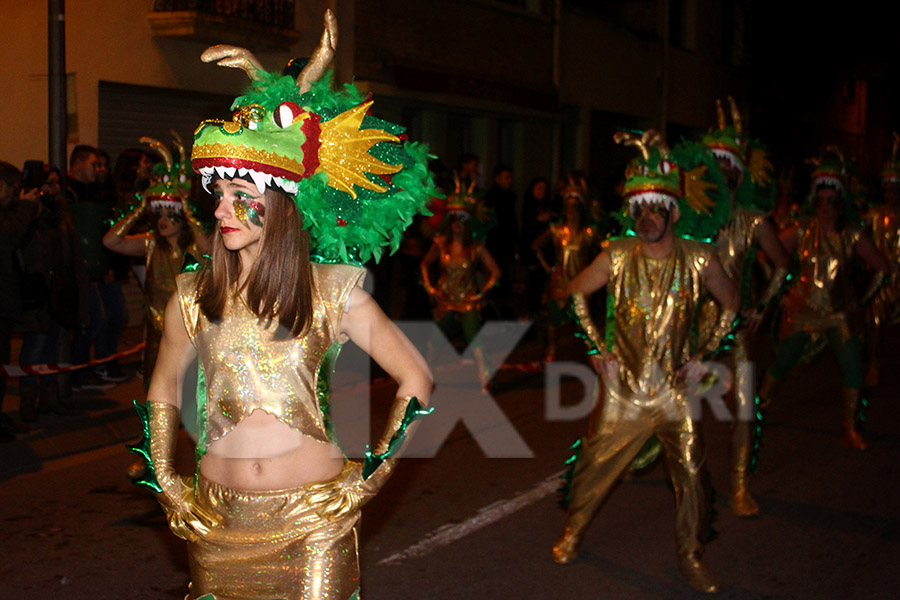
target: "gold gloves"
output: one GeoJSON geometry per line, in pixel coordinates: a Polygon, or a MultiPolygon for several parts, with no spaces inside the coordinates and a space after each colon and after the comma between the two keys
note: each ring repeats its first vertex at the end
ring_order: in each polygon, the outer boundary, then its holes
{"type": "Polygon", "coordinates": [[[142,217],[146,207],[146,200],[142,199],[131,211],[131,212],[119,219],[110,229],[112,233],[121,238],[124,238],[137,221],[142,217]]]}
{"type": "Polygon", "coordinates": [[[178,409],[172,404],[165,402],[148,402],[148,409],[150,440],[150,458],[161,492],[155,494],[167,515],[169,526],[175,535],[190,542],[195,542],[198,538],[208,535],[211,529],[220,523],[221,517],[197,505],[195,501],[192,477],[179,477],[174,468],[175,448],[179,426],[178,409]]]}
{"type": "Polygon", "coordinates": [[[307,486],[308,493],[307,500],[310,505],[318,507],[316,512],[322,517],[336,519],[357,510],[376,494],[390,477],[399,460],[398,455],[415,421],[430,413],[432,409],[422,407],[415,396],[397,397],[392,406],[386,427],[382,436],[376,444],[373,451],[367,452],[363,463],[348,461],[339,476],[332,480],[307,486]]]}
{"type": "Polygon", "coordinates": [[[602,355],[604,352],[605,345],[600,333],[592,319],[587,303],[586,298],[583,294],[572,294],[572,307],[575,318],[582,331],[582,336],[588,346],[590,351],[598,353],[602,355]]]}
{"type": "Polygon", "coordinates": [[[306,485],[307,492],[306,499],[311,506],[317,507],[316,512],[320,517],[333,520],[341,518],[360,509],[377,492],[377,488],[362,480],[362,464],[352,461],[347,461],[340,475],[334,479],[325,482],[306,485]]]}

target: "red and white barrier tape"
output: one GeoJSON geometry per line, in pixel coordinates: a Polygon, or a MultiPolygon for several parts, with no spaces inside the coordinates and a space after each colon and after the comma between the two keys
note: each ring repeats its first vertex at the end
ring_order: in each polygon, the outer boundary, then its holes
{"type": "Polygon", "coordinates": [[[55,363],[24,365],[0,365],[0,376],[5,377],[17,377],[53,374],[67,372],[104,363],[118,358],[130,355],[143,350],[146,344],[144,341],[138,344],[115,354],[101,359],[97,359],[83,364],[73,365],[69,363],[55,363]]]}

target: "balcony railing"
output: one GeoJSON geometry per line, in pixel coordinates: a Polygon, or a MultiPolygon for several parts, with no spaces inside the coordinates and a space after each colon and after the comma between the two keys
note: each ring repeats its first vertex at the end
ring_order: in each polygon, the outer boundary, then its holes
{"type": "Polygon", "coordinates": [[[294,23],[294,0],[156,0],[154,4],[154,12],[193,11],[204,14],[238,18],[243,21],[284,29],[293,29],[294,23]]]}
{"type": "Polygon", "coordinates": [[[272,49],[285,49],[299,38],[299,32],[294,30],[295,0],[155,0],[153,10],[148,16],[155,36],[174,37],[217,42],[223,39],[224,32],[233,43],[240,41],[245,44],[272,49]]]}

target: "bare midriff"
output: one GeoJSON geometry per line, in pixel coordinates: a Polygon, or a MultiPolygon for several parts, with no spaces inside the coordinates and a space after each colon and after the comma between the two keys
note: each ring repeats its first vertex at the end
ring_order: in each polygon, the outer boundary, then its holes
{"type": "Polygon", "coordinates": [[[340,473],[344,464],[344,459],[340,450],[336,445],[315,440],[289,427],[271,415],[260,410],[256,410],[240,422],[236,427],[221,438],[209,444],[207,453],[201,460],[200,471],[206,479],[236,490],[261,491],[288,489],[332,479],[340,473]]]}

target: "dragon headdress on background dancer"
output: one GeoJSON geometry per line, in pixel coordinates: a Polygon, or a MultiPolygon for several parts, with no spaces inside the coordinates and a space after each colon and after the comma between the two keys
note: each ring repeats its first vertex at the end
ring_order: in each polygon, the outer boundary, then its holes
{"type": "Polygon", "coordinates": [[[320,262],[341,262],[359,265],[374,257],[377,261],[386,248],[396,250],[405,229],[436,192],[427,168],[428,153],[424,146],[406,140],[403,127],[369,115],[372,99],[363,99],[353,85],[346,84],[341,91],[331,90],[332,74],[324,72],[332,57],[337,40],[325,40],[331,33],[326,29],[323,42],[297,77],[265,71],[248,50],[232,46],[214,46],[202,54],[202,60],[245,70],[252,82],[248,90],[234,101],[232,120],[204,120],[196,130],[191,162],[206,186],[215,173],[251,177],[261,191],[271,183],[293,197],[313,240],[313,260],[320,262]]]}
{"type": "Polygon", "coordinates": [[[148,145],[152,148],[163,158],[163,162],[156,164],[153,169],[154,173],[151,179],[150,185],[141,196],[146,199],[152,212],[156,214],[163,212],[170,212],[174,214],[183,214],[182,197],[189,194],[191,189],[191,175],[190,162],[187,158],[183,141],[179,135],[172,129],[173,145],[178,153],[178,161],[174,156],[169,147],[156,138],[145,136],[140,138],[140,142],[148,145]]]}
{"type": "Polygon", "coordinates": [[[733,98],[729,96],[728,100],[732,124],[728,125],[721,101],[716,99],[717,123],[702,138],[702,143],[711,149],[734,192],[734,201],[741,206],[768,211],[772,210],[777,189],[773,181],[774,170],[766,148],[761,142],[746,135],[740,113],[733,98]]]}

